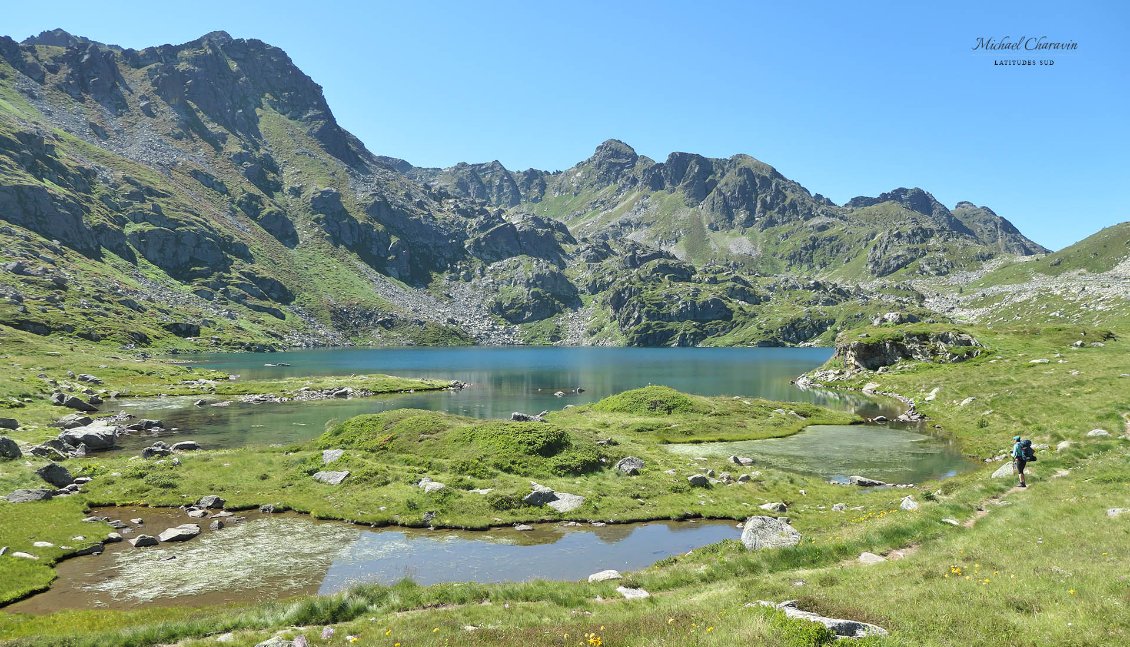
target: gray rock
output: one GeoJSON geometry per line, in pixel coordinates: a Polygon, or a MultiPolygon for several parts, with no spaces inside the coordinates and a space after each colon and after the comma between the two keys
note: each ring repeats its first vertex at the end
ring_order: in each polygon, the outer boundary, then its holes
{"type": "Polygon", "coordinates": [[[157,441],[150,446],[143,449],[140,455],[144,459],[167,456],[172,454],[171,448],[162,441],[157,441]]]}
{"type": "Polygon", "coordinates": [[[801,534],[781,519],[764,516],[752,516],[745,523],[741,537],[742,542],[748,550],[755,550],[793,546],[799,543],[801,539],[801,534]]]}
{"type": "Polygon", "coordinates": [[[650,593],[643,589],[639,588],[632,588],[620,586],[615,590],[628,600],[632,600],[645,599],[650,597],[650,593]]]}
{"type": "Polygon", "coordinates": [[[91,450],[111,449],[115,446],[118,431],[115,427],[103,421],[97,421],[84,426],[74,427],[66,430],[59,435],[59,439],[68,444],[74,446],[82,444],[91,450]]]}
{"type": "Polygon", "coordinates": [[[513,412],[511,415],[511,421],[532,422],[545,422],[544,416],[546,412],[536,415],[528,414],[520,412],[513,412]]]}
{"type": "Polygon", "coordinates": [[[53,422],[50,426],[61,428],[65,430],[90,425],[93,421],[93,419],[82,414],[75,413],[64,416],[53,422]]]}
{"type": "Polygon", "coordinates": [[[318,481],[332,485],[340,485],[349,475],[349,471],[319,471],[313,475],[313,478],[318,481]]]}
{"type": "Polygon", "coordinates": [[[645,466],[645,462],[641,459],[633,456],[629,456],[619,460],[615,465],[615,469],[620,473],[626,475],[638,475],[645,466]]]}
{"type": "Polygon", "coordinates": [[[622,576],[618,570],[606,570],[595,573],[588,576],[588,582],[592,583],[597,582],[622,579],[622,576]]]}
{"type": "Polygon", "coordinates": [[[203,518],[207,516],[207,512],[205,510],[198,508],[191,508],[187,511],[187,515],[191,518],[203,518]]]}
{"type": "Polygon", "coordinates": [[[30,454],[36,456],[44,458],[53,461],[61,461],[67,459],[69,455],[55,448],[44,444],[33,446],[29,451],[30,454]]]}
{"type": "Polygon", "coordinates": [[[900,509],[907,511],[919,510],[920,504],[912,498],[914,497],[908,495],[902,499],[900,505],[900,509]]]}
{"type": "Polygon", "coordinates": [[[525,524],[517,524],[512,528],[516,531],[531,531],[534,529],[532,526],[525,524]]]}
{"type": "Polygon", "coordinates": [[[51,402],[56,405],[74,409],[84,412],[95,412],[99,410],[96,407],[76,396],[59,392],[55,392],[51,397],[51,402]]]}
{"type": "Polygon", "coordinates": [[[54,495],[53,491],[44,489],[18,489],[7,495],[7,500],[11,503],[22,503],[46,500],[51,499],[54,495]]]}
{"type": "Polygon", "coordinates": [[[1103,429],[1094,429],[1086,433],[1086,437],[1094,438],[1099,437],[1108,437],[1112,435],[1109,432],[1103,429]]]}
{"type": "Polygon", "coordinates": [[[198,500],[197,505],[206,509],[222,509],[226,502],[224,499],[216,495],[207,495],[202,497],[198,500]]]}
{"type": "Polygon", "coordinates": [[[1013,462],[1009,461],[1003,464],[991,474],[991,478],[1001,478],[1012,477],[1015,473],[1013,462]]]}
{"type": "Polygon", "coordinates": [[[40,476],[45,481],[58,488],[63,488],[72,484],[74,479],[66,468],[56,463],[52,462],[36,470],[36,474],[40,476]]]}
{"type": "Polygon", "coordinates": [[[857,475],[853,475],[848,478],[850,484],[865,487],[885,486],[887,483],[877,480],[857,475]]]}
{"type": "Polygon", "coordinates": [[[158,536],[158,540],[162,542],[180,542],[189,540],[199,535],[201,530],[199,525],[195,524],[183,524],[178,526],[164,530],[158,536]]]}
{"type": "Polygon", "coordinates": [[[749,466],[754,464],[754,459],[747,457],[743,457],[734,455],[729,457],[730,461],[736,464],[744,466],[749,466]]]}
{"type": "Polygon", "coordinates": [[[751,481],[751,478],[749,474],[742,474],[737,477],[736,481],[739,483],[746,483],[751,481]]]}
{"type": "Polygon", "coordinates": [[[123,541],[123,536],[119,533],[115,532],[111,532],[106,535],[103,543],[118,543],[123,541]]]}
{"type": "Polygon", "coordinates": [[[523,502],[528,505],[535,506],[539,506],[547,504],[558,499],[557,494],[551,489],[547,487],[532,483],[533,490],[523,498],[523,502]]]}
{"type": "Polygon", "coordinates": [[[546,505],[557,512],[564,513],[570,512],[582,506],[585,500],[584,496],[560,492],[555,493],[557,499],[547,502],[546,505]]]}
{"type": "Polygon", "coordinates": [[[222,529],[226,526],[223,521],[219,519],[213,519],[209,525],[209,529],[212,531],[217,531],[222,529]]]}
{"type": "Polygon", "coordinates": [[[846,504],[842,503],[837,503],[832,506],[832,511],[839,512],[847,511],[846,504]]]}
{"type": "Polygon", "coordinates": [[[195,441],[187,440],[175,443],[169,448],[173,451],[196,451],[202,449],[200,445],[195,441]]]}
{"type": "Polygon", "coordinates": [[[18,429],[19,425],[18,421],[13,418],[0,418],[0,429],[8,429],[13,430],[18,429]]]}
{"type": "Polygon", "coordinates": [[[707,487],[709,484],[709,479],[706,475],[700,474],[696,474],[688,477],[688,481],[691,486],[696,487],[707,487]]]}
{"type": "Polygon", "coordinates": [[[444,483],[433,481],[429,482],[421,486],[425,493],[429,494],[441,491],[445,489],[446,485],[444,483]]]}
{"type": "Polygon", "coordinates": [[[887,561],[885,557],[869,552],[862,552],[858,558],[858,561],[862,564],[871,565],[887,561]]]}
{"type": "Polygon", "coordinates": [[[760,509],[772,512],[777,512],[782,513],[787,512],[787,505],[783,502],[772,502],[764,504],[758,506],[760,509]]]}
{"type": "Polygon", "coordinates": [[[790,618],[803,619],[822,624],[839,637],[850,638],[863,638],[873,636],[881,636],[889,634],[886,630],[873,624],[850,620],[830,618],[798,609],[793,601],[789,601],[776,606],[790,618]]]}
{"type": "Polygon", "coordinates": [[[23,455],[17,443],[10,438],[4,436],[0,436],[0,459],[12,460],[20,458],[23,455]]]}
{"type": "Polygon", "coordinates": [[[40,557],[24,552],[20,551],[16,551],[11,553],[11,557],[37,561],[40,557]]]}
{"type": "Polygon", "coordinates": [[[336,461],[342,457],[344,453],[344,449],[328,449],[323,451],[322,456],[323,464],[327,465],[336,461]]]}
{"type": "Polygon", "coordinates": [[[1119,516],[1123,514],[1130,513],[1130,508],[1109,508],[1106,513],[1108,517],[1114,518],[1119,516]]]}
{"type": "Polygon", "coordinates": [[[148,535],[142,534],[128,540],[131,545],[138,548],[142,547],[155,546],[159,544],[159,540],[155,537],[148,535]]]}

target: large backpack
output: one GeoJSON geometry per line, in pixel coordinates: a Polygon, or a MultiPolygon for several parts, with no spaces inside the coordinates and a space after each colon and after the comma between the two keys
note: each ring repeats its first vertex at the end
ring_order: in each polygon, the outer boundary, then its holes
{"type": "Polygon", "coordinates": [[[1033,462],[1037,460],[1036,455],[1030,440],[1023,440],[1021,449],[1022,449],[1023,460],[1027,462],[1033,462]]]}

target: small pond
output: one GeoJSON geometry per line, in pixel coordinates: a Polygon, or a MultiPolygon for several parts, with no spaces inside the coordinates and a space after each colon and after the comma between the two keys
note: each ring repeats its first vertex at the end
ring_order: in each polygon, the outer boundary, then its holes
{"type": "Polygon", "coordinates": [[[391,584],[407,577],[421,584],[467,581],[486,583],[535,580],[581,580],[605,568],[625,571],[643,568],[663,558],[741,535],[734,521],[658,522],[601,526],[542,524],[527,532],[508,528],[485,531],[456,531],[394,528],[377,530],[339,522],[323,522],[292,513],[269,515],[253,512],[237,513],[222,530],[209,531],[207,519],[192,520],[176,509],[112,508],[93,512],[127,521],[139,517],[144,523],[125,535],[154,534],[176,525],[201,522],[201,535],[187,542],[138,549],[125,542],[107,545],[103,555],[72,558],[57,565],[59,578],[48,591],[6,607],[6,612],[45,613],[68,608],[134,608],[151,605],[194,606],[273,600],[299,595],[335,593],[361,583],[391,584]]]}
{"type": "Polygon", "coordinates": [[[837,482],[845,482],[849,475],[861,475],[891,483],[917,483],[925,480],[948,477],[970,468],[972,464],[960,454],[954,444],[939,437],[915,431],[874,425],[812,425],[799,433],[788,437],[750,441],[666,445],[670,451],[691,457],[746,456],[755,459],[759,464],[792,471],[812,473],[837,482]]]}

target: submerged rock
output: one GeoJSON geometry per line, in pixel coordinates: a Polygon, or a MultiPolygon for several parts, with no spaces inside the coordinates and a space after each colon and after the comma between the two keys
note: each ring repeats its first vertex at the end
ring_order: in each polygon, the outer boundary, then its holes
{"type": "Polygon", "coordinates": [[[799,543],[801,539],[800,533],[783,520],[772,517],[762,516],[752,516],[745,523],[741,537],[742,542],[748,550],[757,550],[793,546],[799,543]]]}
{"type": "Polygon", "coordinates": [[[150,535],[142,534],[127,541],[133,546],[138,548],[142,547],[155,546],[159,544],[159,542],[157,538],[150,535]]]}

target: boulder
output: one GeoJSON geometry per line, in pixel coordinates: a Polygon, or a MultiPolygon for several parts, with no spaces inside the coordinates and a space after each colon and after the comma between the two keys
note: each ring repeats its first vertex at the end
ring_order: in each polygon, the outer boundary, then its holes
{"type": "Polygon", "coordinates": [[[8,429],[13,430],[18,429],[19,425],[18,421],[13,418],[0,418],[0,429],[8,429]]]}
{"type": "Polygon", "coordinates": [[[69,414],[60,418],[49,426],[67,429],[85,426],[92,423],[93,419],[85,415],[77,414],[69,414]]]}
{"type": "Polygon", "coordinates": [[[1063,440],[1058,443],[1055,448],[1057,452],[1063,451],[1069,448],[1072,444],[1070,440],[1063,440]]]}
{"type": "MultiPolygon", "coordinates": [[[[52,447],[45,444],[33,446],[29,451],[30,454],[36,456],[44,458],[53,461],[61,461],[67,459],[68,455],[53,447],[52,447]]],[[[80,447],[86,447],[81,445],[80,445],[80,447]]]]}
{"type": "Polygon", "coordinates": [[[755,550],[793,546],[799,543],[801,539],[800,533],[783,520],[772,517],[762,516],[752,516],[744,524],[741,540],[748,550],[755,550]]]}
{"type": "Polygon", "coordinates": [[[606,570],[595,573],[588,576],[588,582],[592,583],[605,581],[622,579],[622,576],[618,570],[606,570]]]}
{"type": "Polygon", "coordinates": [[[688,477],[688,481],[691,486],[696,487],[709,487],[709,479],[706,475],[700,474],[696,474],[688,477]]]}
{"type": "Polygon", "coordinates": [[[650,595],[646,590],[639,588],[632,588],[620,586],[615,590],[628,600],[646,599],[650,597],[650,595]]]}
{"type": "Polygon", "coordinates": [[[754,459],[747,457],[743,457],[734,455],[729,457],[730,461],[736,464],[744,466],[749,466],[754,464],[754,459]]]}
{"type": "Polygon", "coordinates": [[[84,445],[91,450],[98,450],[109,449],[115,446],[118,431],[116,427],[103,421],[97,421],[84,426],[74,427],[66,430],[59,435],[59,439],[72,446],[84,445]]]}
{"type": "MultiPolygon", "coordinates": [[[[848,638],[863,638],[873,636],[881,636],[889,634],[886,630],[876,625],[857,621],[825,617],[814,613],[800,610],[795,605],[795,601],[788,601],[775,606],[790,618],[803,619],[822,624],[839,637],[848,638]]],[[[768,606],[773,606],[770,602],[768,606]]]]}
{"type": "Polygon", "coordinates": [[[196,505],[206,509],[222,509],[226,503],[224,499],[216,495],[206,495],[199,499],[196,505]]]}
{"type": "Polygon", "coordinates": [[[842,503],[837,503],[832,506],[832,511],[839,512],[843,512],[847,510],[846,504],[842,503]]]}
{"type": "Polygon", "coordinates": [[[18,459],[23,455],[17,443],[10,438],[4,436],[0,436],[0,459],[11,460],[18,459]]]}
{"type": "Polygon", "coordinates": [[[781,513],[787,512],[787,505],[783,502],[773,502],[767,503],[758,506],[760,509],[772,512],[776,512],[781,513]]]}
{"type": "Polygon", "coordinates": [[[36,473],[45,481],[58,488],[63,488],[72,484],[74,480],[72,476],[66,468],[56,463],[52,462],[36,470],[36,473]]]}
{"type": "Polygon", "coordinates": [[[513,412],[511,415],[511,421],[530,422],[545,422],[544,416],[549,412],[545,412],[535,415],[518,412],[513,412]]]}
{"type": "Polygon", "coordinates": [[[1001,478],[1012,477],[1015,473],[1015,469],[1012,462],[1008,460],[992,473],[991,478],[1001,478]]]}
{"type": "Polygon", "coordinates": [[[6,499],[11,503],[23,503],[37,501],[48,500],[54,496],[53,491],[44,489],[18,489],[7,495],[6,499]]]}
{"type": "Polygon", "coordinates": [[[1103,429],[1094,429],[1086,433],[1086,437],[1094,438],[1103,437],[1109,437],[1111,434],[1107,431],[1103,429]]]}
{"type": "Polygon", "coordinates": [[[537,506],[541,506],[557,500],[558,496],[552,489],[532,482],[532,492],[523,497],[523,501],[526,505],[537,506]]]}
{"type": "Polygon", "coordinates": [[[871,565],[887,561],[885,557],[869,552],[862,552],[858,558],[858,561],[862,564],[867,565],[871,565]]]}
{"type": "Polygon", "coordinates": [[[914,497],[908,495],[902,499],[900,505],[900,509],[907,511],[911,511],[916,510],[920,508],[920,504],[912,498],[914,497]]]}
{"type": "Polygon", "coordinates": [[[226,526],[223,521],[219,519],[215,519],[210,522],[209,529],[212,531],[217,531],[222,529],[226,526]]]}
{"type": "Polygon", "coordinates": [[[123,541],[123,537],[120,533],[116,532],[109,532],[106,536],[103,543],[118,543],[123,541]]]}
{"type": "Polygon", "coordinates": [[[196,441],[187,440],[175,443],[169,448],[173,451],[195,451],[203,449],[196,441]]]}
{"type": "Polygon", "coordinates": [[[737,477],[736,482],[741,483],[746,483],[751,480],[751,476],[748,474],[742,474],[737,477]]]}
{"type": "Polygon", "coordinates": [[[98,411],[97,407],[73,395],[65,394],[57,392],[52,395],[51,399],[51,403],[84,412],[94,412],[98,411]]]}
{"type": "Polygon", "coordinates": [[[440,482],[431,481],[427,483],[420,486],[424,491],[424,492],[428,494],[441,491],[445,489],[446,485],[440,482]]]}
{"type": "Polygon", "coordinates": [[[626,475],[638,475],[645,465],[645,463],[642,459],[632,456],[628,456],[619,460],[615,465],[615,470],[620,473],[626,475]]]}
{"type": "Polygon", "coordinates": [[[201,531],[200,526],[196,524],[182,524],[165,530],[158,535],[158,540],[162,542],[180,542],[189,540],[196,537],[201,531]]]}
{"type": "Polygon", "coordinates": [[[32,560],[39,560],[39,557],[25,552],[20,551],[16,551],[11,553],[11,557],[32,560]]]}
{"type": "Polygon", "coordinates": [[[342,457],[344,453],[344,449],[329,449],[323,450],[322,455],[323,464],[327,465],[336,461],[342,457]]]}
{"type": "Polygon", "coordinates": [[[159,544],[159,539],[150,535],[142,534],[128,540],[131,545],[138,548],[142,547],[155,546],[159,544]]]}
{"type": "Polygon", "coordinates": [[[848,480],[850,484],[865,487],[874,487],[887,485],[887,483],[877,480],[857,475],[851,475],[848,480]]]}
{"type": "Polygon", "coordinates": [[[318,471],[313,476],[314,479],[327,484],[334,485],[340,485],[349,475],[349,471],[318,471]]]}
{"type": "Polygon", "coordinates": [[[564,513],[570,512],[582,506],[585,500],[584,496],[560,492],[555,493],[557,499],[547,502],[546,505],[557,512],[564,513]]]}
{"type": "Polygon", "coordinates": [[[162,441],[157,441],[150,446],[143,449],[140,455],[143,459],[158,457],[168,456],[172,454],[171,448],[162,441]]]}

